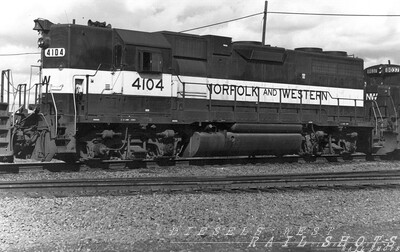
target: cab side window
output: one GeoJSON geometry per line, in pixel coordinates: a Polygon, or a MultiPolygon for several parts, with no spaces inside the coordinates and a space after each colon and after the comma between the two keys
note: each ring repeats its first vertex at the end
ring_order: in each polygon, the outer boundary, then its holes
{"type": "Polygon", "coordinates": [[[139,51],[139,72],[162,72],[163,61],[162,56],[160,52],[143,51],[139,51]]]}

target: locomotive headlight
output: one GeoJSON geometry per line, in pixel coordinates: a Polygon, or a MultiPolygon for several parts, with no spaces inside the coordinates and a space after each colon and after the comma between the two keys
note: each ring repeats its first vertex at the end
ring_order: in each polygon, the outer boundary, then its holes
{"type": "Polygon", "coordinates": [[[39,38],[37,43],[39,48],[42,48],[44,44],[44,39],[41,37],[39,38]]]}
{"type": "Polygon", "coordinates": [[[44,49],[48,48],[50,45],[50,38],[48,37],[40,37],[38,40],[38,47],[44,49]]]}

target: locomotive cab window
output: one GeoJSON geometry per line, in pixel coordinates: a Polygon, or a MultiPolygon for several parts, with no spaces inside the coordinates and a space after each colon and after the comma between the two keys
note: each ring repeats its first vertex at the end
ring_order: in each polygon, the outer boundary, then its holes
{"type": "Polygon", "coordinates": [[[83,92],[83,87],[84,79],[76,78],[75,81],[75,93],[78,94],[82,94],[83,92]]]}
{"type": "Polygon", "coordinates": [[[140,51],[139,54],[139,71],[142,72],[161,72],[162,70],[162,66],[163,62],[161,53],[159,52],[140,51]]]}

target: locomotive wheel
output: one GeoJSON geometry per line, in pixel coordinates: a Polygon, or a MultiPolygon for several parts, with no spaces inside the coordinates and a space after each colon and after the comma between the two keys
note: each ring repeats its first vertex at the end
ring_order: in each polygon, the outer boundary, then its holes
{"type": "Polygon", "coordinates": [[[32,154],[32,159],[34,159],[40,161],[51,161],[53,158],[56,152],[56,147],[55,140],[50,138],[50,132],[46,131],[43,131],[37,139],[35,145],[35,147],[32,154]]]}

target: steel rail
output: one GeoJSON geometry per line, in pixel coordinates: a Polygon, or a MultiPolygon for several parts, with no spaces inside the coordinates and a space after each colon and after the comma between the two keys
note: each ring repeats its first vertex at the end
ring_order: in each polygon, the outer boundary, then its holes
{"type": "Polygon", "coordinates": [[[273,156],[247,157],[219,157],[197,158],[161,158],[153,160],[103,160],[97,159],[80,162],[71,163],[59,162],[27,162],[5,163],[0,163],[0,173],[13,173],[48,170],[53,171],[79,171],[81,166],[84,165],[94,168],[112,169],[127,168],[136,169],[134,168],[157,167],[183,165],[193,165],[197,166],[210,165],[225,165],[246,164],[279,163],[284,163],[297,162],[303,159],[308,162],[312,162],[321,159],[327,160],[327,162],[335,162],[342,158],[343,160],[352,159],[366,159],[366,155],[352,155],[348,157],[344,157],[339,155],[330,155],[307,158],[293,155],[280,157],[273,156]]]}
{"type": "Polygon", "coordinates": [[[400,170],[389,170],[387,171],[351,172],[325,173],[293,174],[283,174],[248,176],[225,176],[203,177],[157,177],[135,178],[90,179],[58,180],[5,181],[0,181],[0,192],[65,192],[71,191],[78,192],[125,192],[134,193],[157,192],[172,192],[181,191],[185,192],[196,191],[239,191],[275,189],[297,189],[312,188],[316,189],[327,188],[341,188],[388,187],[400,186],[400,170]]]}

